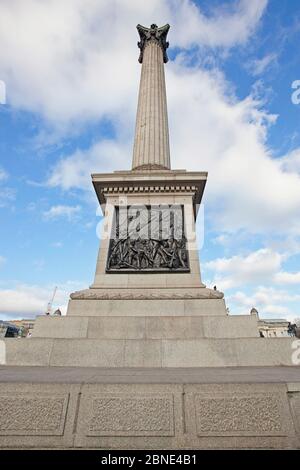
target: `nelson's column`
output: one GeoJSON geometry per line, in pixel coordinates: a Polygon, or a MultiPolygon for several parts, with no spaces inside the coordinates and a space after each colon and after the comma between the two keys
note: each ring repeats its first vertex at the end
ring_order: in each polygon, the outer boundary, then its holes
{"type": "Polygon", "coordinates": [[[94,282],[88,289],[71,294],[66,317],[39,316],[31,339],[6,339],[0,342],[3,360],[0,370],[0,409],[10,409],[9,415],[0,411],[0,446],[5,447],[75,448],[154,448],[158,449],[211,448],[279,448],[300,447],[300,375],[295,360],[295,346],[292,338],[259,338],[256,315],[228,315],[222,293],[208,288],[202,283],[195,232],[195,224],[208,173],[171,169],[164,65],[168,60],[167,53],[169,24],[159,28],[154,23],[149,29],[138,24],[141,74],[132,163],[132,170],[92,175],[93,185],[105,216],[94,282]]]}

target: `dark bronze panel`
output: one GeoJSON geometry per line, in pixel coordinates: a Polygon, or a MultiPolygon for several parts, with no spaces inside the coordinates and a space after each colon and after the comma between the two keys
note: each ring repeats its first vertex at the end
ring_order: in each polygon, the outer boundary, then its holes
{"type": "Polygon", "coordinates": [[[184,209],[182,205],[164,205],[162,206],[137,206],[115,207],[114,219],[107,261],[106,272],[110,273],[119,272],[190,272],[187,245],[184,227],[184,209]]]}

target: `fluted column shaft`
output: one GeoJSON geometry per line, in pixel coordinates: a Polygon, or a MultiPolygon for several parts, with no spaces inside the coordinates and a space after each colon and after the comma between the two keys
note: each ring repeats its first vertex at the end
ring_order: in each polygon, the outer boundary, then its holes
{"type": "Polygon", "coordinates": [[[159,43],[154,39],[146,42],[143,52],[141,78],[140,83],[136,123],[132,169],[147,168],[151,169],[160,168],[170,169],[170,159],[169,138],[167,108],[163,50],[159,43]]]}

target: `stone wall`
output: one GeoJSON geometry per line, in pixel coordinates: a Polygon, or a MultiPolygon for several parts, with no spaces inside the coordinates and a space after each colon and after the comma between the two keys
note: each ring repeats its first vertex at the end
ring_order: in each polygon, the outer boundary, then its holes
{"type": "Polygon", "coordinates": [[[84,338],[80,339],[38,338],[18,339],[8,338],[0,342],[5,346],[1,359],[2,365],[15,366],[46,366],[117,367],[223,367],[246,366],[296,366],[293,362],[293,338],[276,338],[266,339],[253,337],[251,338],[214,338],[180,339],[96,339],[84,338]]]}
{"type": "Polygon", "coordinates": [[[65,448],[132,449],[245,448],[300,448],[300,384],[141,384],[24,384],[0,383],[0,448],[29,448],[65,448]]]}

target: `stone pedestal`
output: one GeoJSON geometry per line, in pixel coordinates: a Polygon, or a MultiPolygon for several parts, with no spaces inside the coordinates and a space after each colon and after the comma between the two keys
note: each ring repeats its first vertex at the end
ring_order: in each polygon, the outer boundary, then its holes
{"type": "Polygon", "coordinates": [[[261,368],[175,369],[114,369],[54,367],[8,367],[0,369],[0,448],[87,449],[246,449],[300,449],[300,387],[299,376],[294,368],[261,368]]]}

